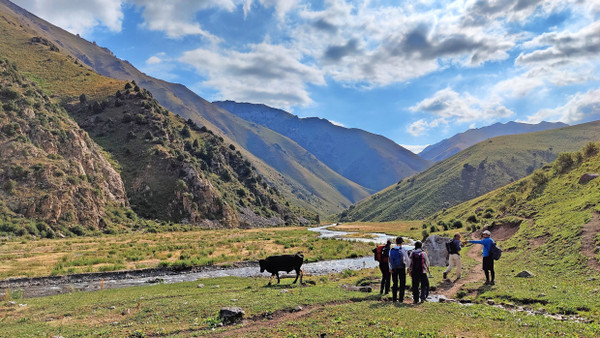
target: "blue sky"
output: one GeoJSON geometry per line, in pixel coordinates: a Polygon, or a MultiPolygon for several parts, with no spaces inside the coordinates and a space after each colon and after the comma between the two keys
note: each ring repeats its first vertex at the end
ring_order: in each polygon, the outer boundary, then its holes
{"type": "Polygon", "coordinates": [[[262,103],[289,111],[301,117],[317,116],[341,125],[383,135],[416,152],[424,145],[435,143],[470,128],[514,120],[523,122],[558,121],[574,124],[600,119],[600,0],[469,0],[465,1],[307,0],[179,0],[164,1],[144,0],[13,0],[16,4],[57,25],[111,50],[118,57],[129,61],[140,70],[155,77],[184,84],[207,100],[235,100],[241,102],[262,103]]]}

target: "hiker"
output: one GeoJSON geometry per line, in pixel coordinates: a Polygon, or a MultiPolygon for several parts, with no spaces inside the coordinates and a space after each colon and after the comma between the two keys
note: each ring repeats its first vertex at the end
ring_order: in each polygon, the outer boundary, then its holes
{"type": "Polygon", "coordinates": [[[449,264],[447,268],[443,273],[443,279],[447,278],[449,272],[454,268],[456,268],[456,280],[460,279],[461,275],[461,258],[460,254],[461,246],[460,240],[461,238],[461,234],[457,232],[454,236],[452,241],[447,245],[449,256],[449,264]]]}
{"type": "Polygon", "coordinates": [[[486,277],[485,285],[495,285],[495,281],[494,260],[491,254],[491,249],[494,244],[494,240],[491,238],[491,234],[489,230],[485,230],[482,234],[483,238],[482,240],[468,240],[469,243],[477,244],[481,244],[483,247],[483,252],[482,254],[483,258],[483,262],[482,266],[486,277]],[[491,274],[491,279],[489,278],[491,274]]]}
{"type": "Polygon", "coordinates": [[[426,252],[422,250],[422,243],[418,241],[414,243],[415,248],[410,255],[409,273],[412,278],[412,284],[413,300],[414,304],[419,303],[419,298],[421,302],[425,302],[428,296],[429,290],[429,282],[427,274],[429,273],[429,260],[426,252]],[[420,293],[419,290],[419,284],[420,286],[420,293]]]}
{"type": "Polygon", "coordinates": [[[380,289],[380,294],[384,294],[384,290],[386,295],[389,293],[390,287],[390,283],[389,258],[389,253],[392,240],[388,239],[385,245],[380,245],[373,250],[375,256],[375,260],[379,262],[379,268],[382,274],[382,277],[380,289]]]}
{"type": "Polygon", "coordinates": [[[396,239],[396,246],[390,250],[389,257],[389,271],[390,271],[393,283],[392,288],[392,299],[394,303],[398,300],[402,303],[404,299],[406,284],[406,268],[409,264],[408,256],[406,250],[402,246],[403,242],[403,238],[399,236],[396,239]]]}

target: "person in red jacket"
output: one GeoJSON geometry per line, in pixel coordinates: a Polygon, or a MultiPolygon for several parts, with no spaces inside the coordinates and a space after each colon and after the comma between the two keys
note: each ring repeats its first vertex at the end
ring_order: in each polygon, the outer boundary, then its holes
{"type": "Polygon", "coordinates": [[[385,245],[380,245],[373,250],[375,256],[375,260],[379,261],[379,268],[382,274],[382,277],[380,289],[380,294],[388,294],[390,290],[390,279],[391,275],[389,269],[389,252],[391,244],[391,240],[388,239],[385,245]]]}

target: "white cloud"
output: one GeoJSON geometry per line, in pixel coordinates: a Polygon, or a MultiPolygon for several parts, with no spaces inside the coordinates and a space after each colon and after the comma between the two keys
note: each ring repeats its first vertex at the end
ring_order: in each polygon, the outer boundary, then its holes
{"type": "Polygon", "coordinates": [[[306,106],[312,102],[306,88],[306,83],[312,83],[318,85],[324,85],[325,81],[322,73],[317,67],[300,63],[302,56],[299,52],[282,46],[263,43],[248,46],[250,50],[246,52],[227,50],[214,51],[203,49],[198,49],[185,52],[179,61],[192,65],[196,70],[208,79],[202,84],[219,90],[222,99],[231,99],[237,101],[263,103],[276,107],[289,109],[292,105],[306,106]]]}
{"type": "Polygon", "coordinates": [[[200,0],[196,1],[178,0],[163,1],[143,0],[129,0],[141,9],[144,20],[143,26],[151,30],[162,31],[166,33],[169,38],[180,38],[187,35],[200,35],[214,42],[218,42],[220,39],[203,29],[197,21],[195,17],[197,12],[210,8],[219,8],[224,10],[231,11],[236,8],[236,4],[231,0],[200,0]]]}
{"type": "Polygon", "coordinates": [[[548,47],[544,49],[538,49],[532,52],[521,54],[516,60],[516,64],[520,65],[541,64],[548,64],[560,62],[565,63],[571,62],[572,60],[592,58],[596,59],[600,58],[600,21],[597,21],[576,32],[559,32],[545,33],[526,43],[526,47],[548,47]]]}
{"type": "Polygon", "coordinates": [[[304,20],[292,33],[297,48],[307,55],[319,61],[323,70],[337,81],[349,84],[359,84],[365,87],[376,87],[410,80],[443,68],[445,64],[453,63],[459,66],[478,66],[489,61],[504,59],[508,57],[507,51],[514,47],[516,37],[503,31],[478,27],[464,28],[461,24],[461,8],[452,4],[443,10],[435,8],[418,10],[411,5],[391,7],[380,6],[371,8],[369,1],[360,5],[338,0],[326,1],[326,9],[319,11],[304,10],[299,13],[304,20]]]}
{"type": "Polygon", "coordinates": [[[162,62],[163,60],[159,57],[155,55],[156,56],[152,56],[146,60],[146,64],[157,64],[162,62]]]}
{"type": "Polygon", "coordinates": [[[502,105],[498,98],[488,98],[485,100],[480,100],[467,93],[462,95],[449,88],[436,92],[433,97],[425,99],[416,105],[409,108],[415,112],[424,112],[449,120],[455,120],[460,123],[475,121],[482,121],[511,116],[515,113],[502,105]]]}
{"type": "Polygon", "coordinates": [[[407,149],[416,154],[417,154],[424,150],[428,145],[409,145],[401,144],[399,145],[407,149]]]}
{"type": "Polygon", "coordinates": [[[526,122],[531,123],[538,123],[542,121],[558,121],[570,124],[600,119],[600,89],[593,89],[583,93],[578,93],[572,96],[568,102],[563,106],[552,109],[547,109],[541,110],[535,114],[528,117],[526,122]]]}
{"type": "Polygon", "coordinates": [[[408,128],[408,132],[412,135],[416,137],[422,135],[427,131],[431,129],[436,128],[443,124],[449,124],[444,118],[439,118],[434,120],[430,121],[423,119],[418,120],[412,123],[408,128]]]}
{"type": "Polygon", "coordinates": [[[122,4],[122,0],[90,0],[82,1],[60,0],[47,1],[45,0],[13,0],[14,3],[50,22],[55,25],[75,34],[85,34],[97,26],[104,26],[113,31],[120,31],[123,19],[122,4]]]}

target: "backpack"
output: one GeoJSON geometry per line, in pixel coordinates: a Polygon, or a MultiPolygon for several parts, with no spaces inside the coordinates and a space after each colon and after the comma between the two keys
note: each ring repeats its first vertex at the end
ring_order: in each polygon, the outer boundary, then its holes
{"type": "Polygon", "coordinates": [[[389,250],[389,262],[391,267],[394,268],[405,268],[402,251],[403,250],[398,247],[396,247],[389,250]]]}
{"type": "Polygon", "coordinates": [[[501,258],[502,250],[498,247],[497,246],[495,242],[494,242],[491,247],[490,252],[491,255],[494,260],[498,260],[501,258]]]}
{"type": "Polygon", "coordinates": [[[411,254],[411,270],[412,274],[417,273],[423,273],[424,269],[424,256],[422,252],[418,252],[414,251],[411,254]]]}
{"type": "Polygon", "coordinates": [[[451,240],[445,243],[447,252],[449,254],[454,254],[458,253],[454,244],[453,245],[453,240],[451,240]]]}
{"type": "Polygon", "coordinates": [[[385,246],[386,245],[380,245],[373,249],[374,255],[375,253],[374,257],[375,261],[382,262],[383,254],[383,250],[385,246]]]}

